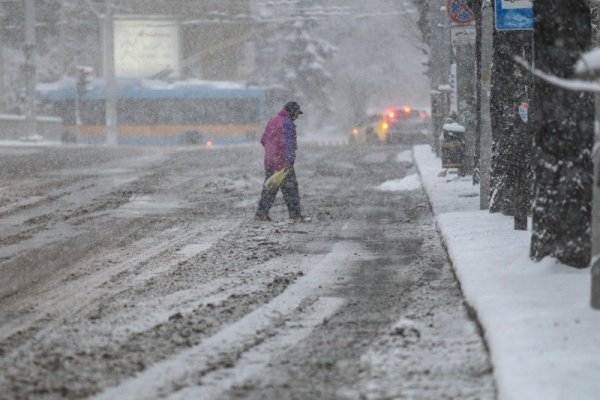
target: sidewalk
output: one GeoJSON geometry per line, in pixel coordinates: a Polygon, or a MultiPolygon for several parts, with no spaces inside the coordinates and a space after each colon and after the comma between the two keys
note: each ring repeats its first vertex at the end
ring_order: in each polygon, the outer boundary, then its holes
{"type": "Polygon", "coordinates": [[[413,157],[436,218],[437,226],[467,301],[476,312],[489,347],[500,400],[600,400],[600,312],[590,308],[590,269],[579,270],[566,266],[551,258],[535,263],[529,257],[531,231],[514,231],[512,218],[479,210],[479,187],[472,185],[471,178],[459,178],[455,175],[437,176],[442,170],[440,161],[427,144],[413,147],[413,157]]]}

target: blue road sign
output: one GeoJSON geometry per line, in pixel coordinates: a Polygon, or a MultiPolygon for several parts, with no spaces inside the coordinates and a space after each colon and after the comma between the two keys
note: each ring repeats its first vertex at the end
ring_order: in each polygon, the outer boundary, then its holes
{"type": "Polygon", "coordinates": [[[464,25],[469,24],[474,20],[475,16],[472,10],[468,6],[467,0],[448,0],[446,9],[449,17],[453,22],[460,25],[464,25]]]}
{"type": "Polygon", "coordinates": [[[496,0],[495,15],[495,21],[496,29],[500,31],[521,30],[532,30],[534,27],[533,5],[532,0],[496,0]]]}

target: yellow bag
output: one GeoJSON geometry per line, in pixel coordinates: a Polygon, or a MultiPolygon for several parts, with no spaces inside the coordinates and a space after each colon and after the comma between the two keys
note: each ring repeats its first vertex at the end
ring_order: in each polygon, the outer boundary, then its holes
{"type": "Polygon", "coordinates": [[[265,182],[265,188],[271,192],[275,192],[277,191],[289,172],[289,168],[286,168],[279,170],[272,174],[265,182]]]}

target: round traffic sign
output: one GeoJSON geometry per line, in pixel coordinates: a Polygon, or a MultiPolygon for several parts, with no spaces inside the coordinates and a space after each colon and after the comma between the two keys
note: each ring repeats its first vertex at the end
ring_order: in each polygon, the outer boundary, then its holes
{"type": "Polygon", "coordinates": [[[473,12],[469,7],[466,0],[448,0],[447,5],[447,12],[451,20],[456,23],[461,25],[465,25],[470,23],[474,20],[475,16],[473,12]]]}

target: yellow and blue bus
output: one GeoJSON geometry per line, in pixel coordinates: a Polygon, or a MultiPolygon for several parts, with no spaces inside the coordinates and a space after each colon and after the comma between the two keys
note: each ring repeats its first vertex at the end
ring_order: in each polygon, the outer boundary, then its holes
{"type": "MultiPolygon", "coordinates": [[[[230,144],[246,142],[256,139],[264,128],[266,111],[274,90],[258,87],[247,87],[233,82],[213,82],[196,80],[169,82],[145,79],[129,79],[117,79],[117,131],[119,144],[230,144]]],[[[76,79],[65,78],[59,82],[37,85],[37,97],[53,115],[62,118],[66,137],[86,144],[101,144],[106,142],[105,109],[105,85],[103,79],[94,79],[89,90],[79,98],[80,122],[79,130],[76,124],[76,79]]]]}

